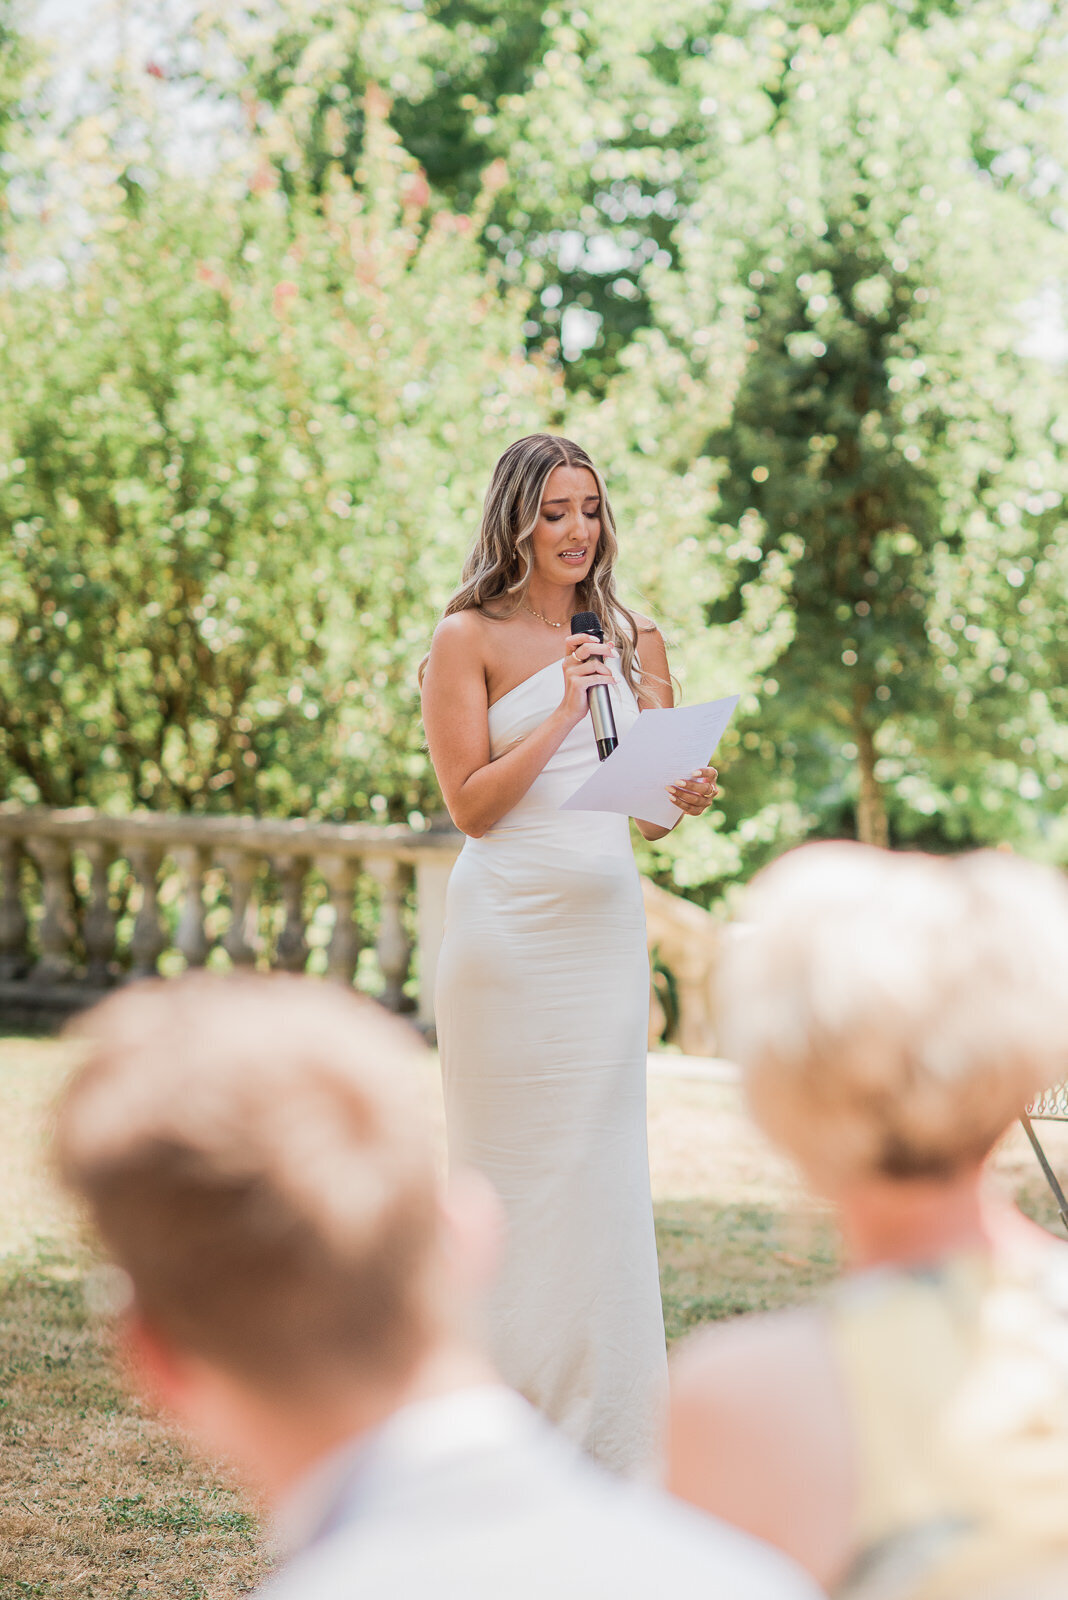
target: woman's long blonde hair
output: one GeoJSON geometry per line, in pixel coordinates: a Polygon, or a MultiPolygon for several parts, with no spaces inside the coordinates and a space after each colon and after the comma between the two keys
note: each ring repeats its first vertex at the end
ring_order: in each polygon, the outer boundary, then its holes
{"type": "Polygon", "coordinates": [[[592,568],[576,588],[576,610],[594,611],[601,620],[606,636],[619,645],[621,670],[636,697],[639,693],[643,675],[637,658],[638,622],[618,598],[612,573],[618,550],[615,524],[604,480],[585,450],[567,438],[537,433],[518,440],[508,447],[496,463],[484,504],[479,535],[463,566],[460,586],[445,607],[444,616],[472,608],[502,620],[513,615],[524,605],[533,568],[530,546],[548,476],[558,466],[586,468],[598,484],[601,530],[592,568]]]}

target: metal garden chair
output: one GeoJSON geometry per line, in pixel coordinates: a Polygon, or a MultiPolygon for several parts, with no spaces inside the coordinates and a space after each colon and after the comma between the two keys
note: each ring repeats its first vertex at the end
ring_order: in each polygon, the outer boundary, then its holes
{"type": "Polygon", "coordinates": [[[1030,1104],[1021,1116],[1020,1120],[1033,1148],[1038,1161],[1053,1193],[1062,1222],[1068,1232],[1068,1200],[1033,1127],[1033,1121],[1053,1121],[1068,1122],[1068,1083],[1063,1083],[1045,1091],[1030,1104]]]}

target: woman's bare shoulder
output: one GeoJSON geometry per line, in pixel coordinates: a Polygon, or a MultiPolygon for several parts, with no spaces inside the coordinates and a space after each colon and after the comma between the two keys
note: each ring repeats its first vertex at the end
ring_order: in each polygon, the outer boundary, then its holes
{"type": "Polygon", "coordinates": [[[444,616],[437,624],[433,637],[435,641],[441,639],[446,642],[460,641],[469,646],[476,641],[492,643],[499,639],[501,627],[512,621],[512,613],[499,613],[472,608],[468,608],[444,616]]]}
{"type": "Polygon", "coordinates": [[[661,630],[655,621],[630,608],[630,613],[636,625],[639,635],[655,634],[659,635],[661,630]]]}
{"type": "Polygon", "coordinates": [[[480,637],[485,624],[479,613],[471,609],[467,609],[446,615],[436,625],[433,636],[434,642],[441,641],[448,644],[458,640],[468,643],[480,637]]]}
{"type": "Polygon", "coordinates": [[[669,1486],[677,1495],[785,1551],[825,1586],[844,1569],[851,1549],[855,1487],[854,1449],[849,1407],[824,1312],[814,1307],[743,1318],[691,1337],[673,1359],[669,1438],[669,1486]]]}
{"type": "Polygon", "coordinates": [[[454,662],[460,665],[470,665],[474,660],[483,665],[486,654],[486,630],[488,625],[480,613],[469,609],[447,615],[440,620],[435,628],[431,643],[430,660],[445,664],[454,662]]]}
{"type": "Polygon", "coordinates": [[[693,1334],[680,1345],[672,1359],[672,1389],[675,1402],[705,1410],[745,1411],[756,1401],[762,1408],[773,1395],[776,1403],[790,1395],[804,1372],[811,1376],[814,1366],[825,1370],[831,1353],[824,1314],[816,1308],[799,1309],[738,1318],[693,1334]]]}

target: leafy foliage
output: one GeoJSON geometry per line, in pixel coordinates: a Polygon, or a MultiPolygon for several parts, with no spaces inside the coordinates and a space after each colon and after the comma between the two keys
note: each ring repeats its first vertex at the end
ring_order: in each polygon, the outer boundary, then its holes
{"type": "MultiPolygon", "coordinates": [[[[727,616],[772,551],[789,562],[793,640],[775,667],[778,692],[760,707],[760,743],[776,762],[758,781],[800,790],[817,829],[840,832],[855,806],[861,835],[885,844],[891,818],[897,835],[960,842],[1037,836],[1055,826],[1063,760],[1063,704],[1053,612],[1040,615],[1047,655],[1013,624],[1020,601],[1038,617],[1038,597],[1019,593],[1026,572],[1049,569],[1063,544],[1064,459],[1049,447],[1062,404],[1057,378],[1043,362],[1021,353],[1024,326],[1018,310],[1053,266],[1056,241],[1028,196],[1014,185],[994,186],[972,160],[975,108],[957,87],[959,34],[950,28],[905,32],[875,8],[866,8],[843,37],[809,37],[781,75],[777,101],[754,91],[744,145],[728,169],[710,148],[700,215],[693,218],[664,298],[671,327],[705,367],[710,388],[737,374],[732,406],[708,445],[725,463],[721,513],[748,544],[739,587],[725,605],[727,616]],[[708,362],[698,341],[707,315],[734,322],[734,348],[708,362]],[[733,241],[733,274],[717,284],[707,261],[726,240],[733,241]],[[788,186],[788,203],[760,179],[771,170],[788,186]],[[1008,236],[1022,247],[1006,262],[998,242],[1008,236]]],[[[740,70],[732,52],[725,61],[705,60],[706,89],[722,94],[724,73],[740,70]]]]}
{"type": "Polygon", "coordinates": [[[58,290],[9,289],[0,313],[5,358],[1,426],[7,463],[1,488],[6,648],[0,675],[6,760],[52,805],[76,802],[401,815],[433,801],[421,740],[414,669],[451,582],[484,476],[504,441],[536,424],[552,391],[551,378],[518,356],[517,306],[486,282],[468,219],[424,212],[419,184],[372,96],[363,188],[336,175],[320,206],[283,202],[262,172],[224,207],[181,185],[135,209],[117,184],[87,263],[58,290]]]}
{"type": "MultiPolygon", "coordinates": [[[[724,809],[643,853],[646,867],[707,903],[785,845],[813,833],[851,833],[942,848],[1000,839],[1059,859],[1068,854],[1060,797],[1068,770],[1063,603],[1068,566],[1064,505],[1068,434],[1061,376],[1027,331],[1034,306],[1064,296],[1068,136],[1060,95],[1068,15],[1042,0],[1025,12],[984,0],[793,0],[770,9],[735,0],[557,6],[474,0],[252,0],[240,9],[205,2],[161,71],[216,106],[240,112],[238,173],[225,161],[208,181],[176,176],[158,152],[131,159],[131,126],[152,126],[151,107],[127,108],[71,146],[91,181],[91,224],[59,275],[12,275],[0,294],[3,567],[7,593],[0,770],[25,798],[401,817],[440,806],[420,741],[413,672],[461,560],[492,459],[511,437],[546,425],[579,436],[603,464],[620,514],[629,595],[665,626],[687,697],[741,690],[741,716],[722,747],[724,809]]],[[[21,238],[24,260],[53,250],[55,223],[21,238]]]]}

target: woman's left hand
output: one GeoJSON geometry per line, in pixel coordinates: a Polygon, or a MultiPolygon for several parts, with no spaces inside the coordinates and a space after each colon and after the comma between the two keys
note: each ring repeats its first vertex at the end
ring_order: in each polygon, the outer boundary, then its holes
{"type": "Polygon", "coordinates": [[[687,815],[698,816],[708,809],[718,793],[717,779],[718,775],[717,770],[711,767],[705,767],[695,771],[690,777],[675,785],[669,786],[667,791],[672,802],[687,815]]]}

